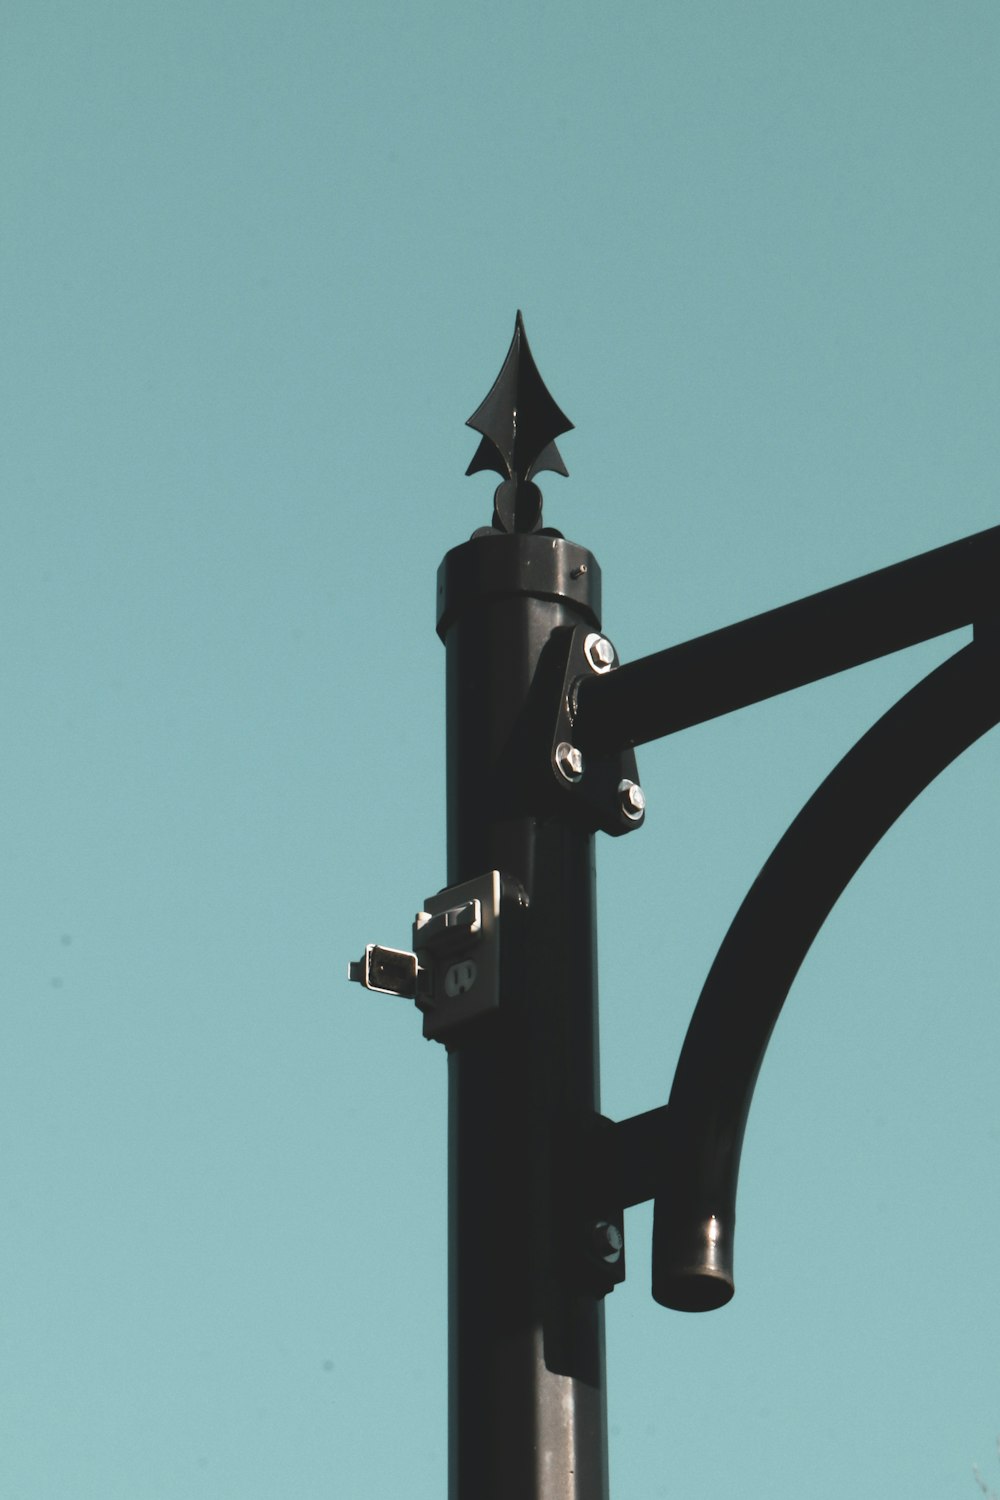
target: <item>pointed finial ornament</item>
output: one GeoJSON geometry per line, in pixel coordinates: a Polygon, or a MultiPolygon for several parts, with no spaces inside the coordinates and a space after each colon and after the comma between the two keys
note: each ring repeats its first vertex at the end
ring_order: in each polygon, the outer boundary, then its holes
{"type": "Polygon", "coordinates": [[[503,480],[494,495],[493,527],[504,532],[535,531],[541,527],[542,494],[531,479],[544,469],[568,475],[554,440],[574,427],[549,393],[539,373],[527,341],[521,311],[517,312],[513,338],[502,368],[486,398],[466,423],[483,436],[466,473],[470,475],[488,468],[499,473],[503,480]]]}

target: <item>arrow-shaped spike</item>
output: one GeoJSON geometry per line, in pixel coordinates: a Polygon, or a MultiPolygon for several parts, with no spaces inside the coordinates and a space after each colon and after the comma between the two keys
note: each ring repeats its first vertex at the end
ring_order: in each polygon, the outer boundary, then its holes
{"type": "Polygon", "coordinates": [[[466,423],[483,436],[466,474],[492,469],[509,482],[497,489],[495,525],[498,519],[505,530],[535,529],[540,523],[541,495],[529,481],[542,470],[568,474],[554,440],[573,426],[552,398],[539,373],[528,344],[521,313],[517,313],[513,338],[502,367],[488,395],[466,423]]]}

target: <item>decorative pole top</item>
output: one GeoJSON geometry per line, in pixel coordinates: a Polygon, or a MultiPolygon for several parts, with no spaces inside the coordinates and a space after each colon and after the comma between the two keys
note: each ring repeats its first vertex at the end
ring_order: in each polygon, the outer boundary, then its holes
{"type": "Polygon", "coordinates": [[[483,436],[466,473],[471,474],[488,469],[498,472],[503,480],[494,494],[493,528],[505,532],[533,532],[541,527],[542,494],[532,480],[535,474],[545,470],[568,474],[554,439],[574,427],[553,399],[539,373],[528,344],[521,313],[517,312],[513,338],[504,363],[489,393],[466,423],[483,436]]]}

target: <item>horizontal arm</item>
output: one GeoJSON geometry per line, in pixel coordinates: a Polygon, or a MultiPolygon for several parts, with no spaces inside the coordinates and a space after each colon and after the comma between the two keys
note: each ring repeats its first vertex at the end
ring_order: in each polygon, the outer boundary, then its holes
{"type": "Polygon", "coordinates": [[[583,678],[577,683],[574,740],[583,752],[608,753],[641,744],[977,621],[980,616],[996,614],[1000,589],[1000,527],[996,527],[625,665],[615,671],[583,678]]]}

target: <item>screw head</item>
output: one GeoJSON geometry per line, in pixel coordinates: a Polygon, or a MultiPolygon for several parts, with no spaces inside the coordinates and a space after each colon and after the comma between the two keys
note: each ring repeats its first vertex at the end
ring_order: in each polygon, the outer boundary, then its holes
{"type": "Polygon", "coordinates": [[[619,784],[618,788],[622,811],[625,817],[634,822],[638,822],[643,817],[646,805],[645,795],[640,785],[628,779],[623,779],[619,784]]]}
{"type": "Polygon", "coordinates": [[[584,760],[580,750],[568,742],[564,741],[557,744],[555,751],[555,762],[558,770],[565,780],[575,783],[581,779],[584,771],[584,760]]]}
{"type": "Polygon", "coordinates": [[[584,652],[590,666],[595,673],[603,674],[611,670],[615,661],[615,653],[613,645],[609,640],[598,633],[592,631],[584,640],[584,652]]]}
{"type": "Polygon", "coordinates": [[[591,1233],[591,1246],[595,1254],[608,1264],[614,1264],[621,1258],[623,1247],[623,1235],[618,1226],[607,1221],[598,1221],[593,1227],[591,1233]]]}

